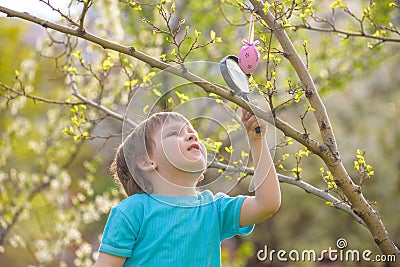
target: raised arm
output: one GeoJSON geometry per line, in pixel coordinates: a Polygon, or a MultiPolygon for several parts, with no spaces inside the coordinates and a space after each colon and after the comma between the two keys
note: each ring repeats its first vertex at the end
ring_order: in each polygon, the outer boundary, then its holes
{"type": "Polygon", "coordinates": [[[110,254],[100,252],[99,255],[99,256],[95,265],[95,267],[122,267],[126,259],[127,258],[112,255],[110,254]]]}
{"type": "Polygon", "coordinates": [[[251,196],[245,199],[242,206],[240,216],[240,224],[242,227],[258,223],[270,217],[279,209],[281,201],[281,196],[279,183],[275,167],[269,150],[265,133],[266,126],[266,122],[261,120],[257,121],[257,118],[246,110],[242,110],[242,120],[246,128],[248,134],[255,170],[252,183],[256,187],[255,196],[251,196]],[[261,134],[257,134],[254,129],[258,126],[262,127],[263,133],[261,134]]]}

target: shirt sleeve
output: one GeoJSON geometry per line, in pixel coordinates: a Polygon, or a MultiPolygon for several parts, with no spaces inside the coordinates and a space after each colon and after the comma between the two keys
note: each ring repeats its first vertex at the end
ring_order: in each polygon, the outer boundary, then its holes
{"type": "Polygon", "coordinates": [[[236,235],[246,235],[252,232],[254,225],[244,227],[240,227],[240,213],[243,202],[247,197],[243,196],[231,197],[225,194],[220,193],[216,195],[217,199],[219,219],[220,225],[221,241],[225,239],[230,238],[236,235]]]}
{"type": "Polygon", "coordinates": [[[133,248],[135,244],[139,228],[138,220],[134,218],[129,219],[124,212],[118,209],[118,206],[113,207],[108,218],[103,234],[102,241],[100,245],[99,251],[118,256],[123,257],[131,257],[133,248]]]}

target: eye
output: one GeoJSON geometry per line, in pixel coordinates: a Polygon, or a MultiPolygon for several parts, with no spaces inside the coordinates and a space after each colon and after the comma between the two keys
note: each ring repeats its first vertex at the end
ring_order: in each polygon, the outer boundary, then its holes
{"type": "Polygon", "coordinates": [[[177,131],[173,131],[169,133],[168,133],[167,137],[174,136],[178,136],[178,132],[177,131]]]}

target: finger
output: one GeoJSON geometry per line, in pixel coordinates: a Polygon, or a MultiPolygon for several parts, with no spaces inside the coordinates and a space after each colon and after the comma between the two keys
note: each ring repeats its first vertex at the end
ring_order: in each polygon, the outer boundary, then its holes
{"type": "Polygon", "coordinates": [[[256,128],[261,126],[259,124],[256,120],[255,122],[252,122],[249,126],[250,129],[256,129],[256,128]]]}
{"type": "Polygon", "coordinates": [[[259,126],[259,124],[257,119],[254,115],[252,116],[248,119],[246,123],[249,129],[250,128],[255,128],[259,126]]]}
{"type": "Polygon", "coordinates": [[[251,128],[251,126],[255,123],[256,123],[257,120],[256,120],[255,116],[251,116],[250,118],[242,120],[243,123],[246,128],[251,128]]]}
{"type": "Polygon", "coordinates": [[[248,120],[251,116],[251,112],[250,114],[247,110],[243,109],[242,110],[242,115],[241,119],[243,123],[244,122],[248,120]]]}
{"type": "Polygon", "coordinates": [[[249,118],[251,114],[246,110],[242,108],[242,118],[248,119],[249,118]]]}

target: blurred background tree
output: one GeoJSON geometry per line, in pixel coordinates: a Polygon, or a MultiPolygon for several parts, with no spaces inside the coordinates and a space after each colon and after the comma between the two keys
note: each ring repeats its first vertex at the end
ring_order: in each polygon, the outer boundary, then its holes
{"type": "MultiPolygon", "coordinates": [[[[201,60],[219,62],[225,55],[238,53],[242,39],[247,37],[249,14],[248,2],[234,1],[168,1],[145,3],[127,0],[72,1],[60,10],[56,2],[39,0],[35,8],[46,8],[58,18],[46,18],[80,32],[86,41],[59,29],[52,30],[45,21],[38,22],[44,27],[34,25],[28,16],[22,20],[1,18],[0,89],[0,261],[2,266],[92,266],[110,207],[125,197],[106,170],[124,133],[121,121],[132,97],[141,87],[147,89],[149,101],[174,84],[169,78],[162,79],[159,84],[154,81],[159,68],[174,64],[182,65],[201,60]],[[112,47],[95,45],[104,41],[83,36],[84,31],[115,43],[135,47],[130,50],[136,59],[112,47]],[[134,51],[140,51],[159,61],[142,58],[134,51]]],[[[264,13],[271,12],[285,28],[301,57],[306,64],[329,113],[343,163],[356,184],[362,179],[362,193],[380,215],[393,241],[399,244],[400,234],[398,225],[400,181],[397,145],[400,141],[397,119],[399,112],[399,98],[398,41],[399,3],[391,1],[359,1],[279,1],[267,3],[264,13]],[[365,166],[369,179],[364,181],[363,170],[365,166]]],[[[375,256],[382,253],[366,228],[349,215],[331,207],[332,203],[314,197],[295,186],[282,182],[283,201],[280,212],[270,219],[256,226],[252,235],[223,242],[223,266],[313,266],[310,262],[259,261],[255,255],[267,245],[269,249],[299,250],[312,249],[319,251],[335,246],[338,238],[346,238],[349,249],[371,250],[375,256]]],[[[261,64],[253,75],[253,88],[265,97],[274,114],[300,131],[320,142],[319,131],[300,81],[260,12],[256,17],[255,34],[260,41],[261,64]]],[[[283,132],[278,132],[278,142],[274,149],[277,168],[282,175],[314,186],[349,205],[340,190],[335,190],[335,177],[329,177],[328,169],[320,158],[283,132]]],[[[167,95],[160,108],[172,108],[183,101],[210,94],[189,86],[167,95]]],[[[197,70],[196,74],[216,83],[223,84],[210,69],[197,70]]],[[[234,189],[233,194],[247,194],[249,178],[244,178],[234,189]]],[[[223,135],[212,133],[209,126],[202,124],[200,134],[216,139],[223,135]]],[[[216,150],[219,157],[230,158],[222,148],[230,146],[229,140],[222,140],[221,150],[216,150]]],[[[375,262],[349,263],[344,266],[385,266],[375,262]]]]}

